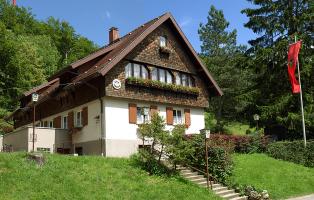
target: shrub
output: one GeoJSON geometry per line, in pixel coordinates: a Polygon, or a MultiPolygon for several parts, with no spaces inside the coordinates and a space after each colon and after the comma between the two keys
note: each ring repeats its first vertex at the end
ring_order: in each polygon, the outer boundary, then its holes
{"type": "Polygon", "coordinates": [[[267,154],[272,157],[277,159],[281,159],[287,161],[293,162],[299,164],[301,164],[308,167],[314,167],[314,140],[310,141],[307,142],[307,146],[305,149],[304,145],[303,140],[297,140],[293,141],[288,141],[276,142],[272,143],[267,146],[267,154]]]}
{"type": "Polygon", "coordinates": [[[168,168],[163,164],[156,159],[154,155],[149,152],[149,151],[143,149],[138,152],[138,153],[131,156],[131,162],[136,166],[146,171],[151,175],[160,175],[158,176],[166,175],[170,175],[174,173],[174,171],[173,171],[168,168]]]}
{"type": "Polygon", "coordinates": [[[269,142],[270,141],[268,137],[262,136],[258,134],[246,135],[227,135],[213,134],[211,137],[211,143],[218,144],[222,144],[229,149],[229,152],[244,153],[250,153],[265,152],[267,146],[269,142]]]}
{"type": "MultiPolygon", "coordinates": [[[[210,142],[208,148],[209,173],[213,175],[218,181],[222,183],[226,183],[227,179],[232,173],[232,167],[233,167],[231,158],[230,153],[230,147],[228,143],[214,143],[210,142]]],[[[204,138],[205,138],[204,134],[197,134],[199,135],[188,136],[187,138],[191,143],[194,148],[194,154],[187,157],[187,163],[195,167],[204,171],[206,165],[205,158],[205,145],[204,138]]]]}

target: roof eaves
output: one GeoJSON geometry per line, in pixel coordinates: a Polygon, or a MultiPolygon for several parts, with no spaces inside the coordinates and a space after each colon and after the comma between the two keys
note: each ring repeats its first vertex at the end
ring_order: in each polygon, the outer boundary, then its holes
{"type": "Polygon", "coordinates": [[[152,24],[144,31],[130,43],[127,47],[123,49],[105,65],[107,66],[98,72],[103,76],[114,66],[122,59],[132,50],[149,34],[156,28],[169,18],[172,15],[169,13],[165,13],[165,14],[157,18],[157,20],[152,24]]]}
{"type": "Polygon", "coordinates": [[[223,94],[222,90],[221,89],[210,73],[207,68],[203,63],[199,57],[195,50],[191,44],[188,40],[179,26],[176,21],[170,13],[170,18],[173,23],[178,30],[183,39],[189,48],[193,55],[204,71],[214,86],[217,91],[219,96],[222,96],[223,94]]]}

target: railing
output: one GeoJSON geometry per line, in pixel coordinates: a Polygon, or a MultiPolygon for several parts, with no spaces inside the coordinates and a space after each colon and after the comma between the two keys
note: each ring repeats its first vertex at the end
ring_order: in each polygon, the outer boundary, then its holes
{"type": "MultiPolygon", "coordinates": [[[[182,164],[182,165],[190,168],[195,171],[196,171],[201,174],[202,174],[206,177],[207,181],[207,186],[208,190],[210,185],[210,189],[212,189],[212,180],[217,183],[218,183],[217,177],[216,179],[212,174],[210,174],[205,172],[197,168],[185,163],[182,164]],[[211,178],[211,180],[208,179],[211,178]]],[[[158,155],[160,155],[161,152],[159,150],[155,149],[153,149],[153,154],[158,155]]]]}
{"type": "Polygon", "coordinates": [[[192,169],[193,170],[198,172],[199,173],[204,175],[207,179],[207,186],[209,190],[209,184],[211,189],[212,189],[212,180],[216,182],[217,184],[218,182],[218,181],[214,176],[203,171],[197,168],[187,164],[183,164],[183,165],[192,169]],[[211,178],[211,180],[208,179],[211,178]]]}

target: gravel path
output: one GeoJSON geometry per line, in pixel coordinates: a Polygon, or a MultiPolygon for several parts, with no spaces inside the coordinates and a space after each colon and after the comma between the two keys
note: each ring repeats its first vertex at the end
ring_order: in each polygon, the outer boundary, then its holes
{"type": "Polygon", "coordinates": [[[314,194],[313,194],[311,195],[310,195],[299,197],[287,199],[288,200],[314,200],[314,194]]]}

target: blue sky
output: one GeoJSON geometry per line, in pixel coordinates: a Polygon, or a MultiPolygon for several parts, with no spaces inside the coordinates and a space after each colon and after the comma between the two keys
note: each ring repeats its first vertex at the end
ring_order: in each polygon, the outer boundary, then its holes
{"type": "Polygon", "coordinates": [[[50,16],[68,21],[75,29],[78,33],[90,39],[100,46],[108,43],[108,31],[110,27],[114,26],[119,28],[121,36],[125,34],[144,23],[166,12],[171,12],[187,37],[192,44],[196,51],[200,52],[200,44],[199,37],[197,32],[200,22],[205,23],[210,5],[214,5],[217,8],[223,10],[225,17],[230,23],[230,29],[236,28],[238,32],[238,43],[247,45],[247,41],[255,37],[254,33],[242,25],[248,20],[246,16],[240,13],[243,8],[252,7],[252,4],[244,0],[236,0],[238,1],[227,0],[154,0],[89,0],[17,0],[18,6],[23,6],[31,8],[37,19],[45,20],[50,16]]]}

